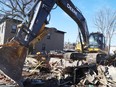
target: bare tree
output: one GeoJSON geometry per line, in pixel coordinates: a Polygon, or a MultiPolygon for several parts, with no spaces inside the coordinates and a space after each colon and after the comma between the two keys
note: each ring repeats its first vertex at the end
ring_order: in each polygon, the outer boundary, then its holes
{"type": "Polygon", "coordinates": [[[106,44],[108,47],[108,54],[110,50],[111,40],[113,36],[115,31],[116,31],[116,11],[114,11],[108,8],[106,8],[101,10],[100,10],[97,14],[95,18],[95,25],[100,32],[103,33],[103,34],[106,38],[106,44]]]}
{"type": "Polygon", "coordinates": [[[26,16],[34,3],[33,4],[34,0],[0,0],[0,15],[7,17],[14,18],[16,18],[20,20],[24,20],[25,16],[26,16]]]}

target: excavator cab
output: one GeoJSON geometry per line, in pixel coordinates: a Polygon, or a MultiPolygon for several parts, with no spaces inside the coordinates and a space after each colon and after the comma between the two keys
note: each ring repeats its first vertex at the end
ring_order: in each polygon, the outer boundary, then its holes
{"type": "Polygon", "coordinates": [[[89,42],[88,51],[91,52],[97,52],[101,50],[105,50],[105,38],[103,34],[98,32],[94,33],[91,33],[89,36],[89,42]]]}

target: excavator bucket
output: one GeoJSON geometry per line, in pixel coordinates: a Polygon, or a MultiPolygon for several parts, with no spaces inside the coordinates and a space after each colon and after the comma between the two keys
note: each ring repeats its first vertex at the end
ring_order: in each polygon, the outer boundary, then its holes
{"type": "Polygon", "coordinates": [[[11,42],[10,42],[4,45],[0,48],[0,66],[1,72],[2,70],[4,74],[9,77],[16,82],[19,86],[19,87],[23,87],[22,80],[22,71],[23,67],[27,52],[27,48],[23,46],[20,45],[14,41],[13,41],[11,42]]]}

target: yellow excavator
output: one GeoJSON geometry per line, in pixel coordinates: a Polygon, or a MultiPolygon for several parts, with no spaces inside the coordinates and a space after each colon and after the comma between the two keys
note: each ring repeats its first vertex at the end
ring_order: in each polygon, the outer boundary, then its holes
{"type": "MultiPolygon", "coordinates": [[[[99,32],[94,32],[96,33],[90,33],[88,40],[89,40],[89,43],[87,47],[85,47],[85,51],[89,53],[97,53],[101,51],[104,51],[104,53],[106,49],[105,38],[103,34],[99,32]]],[[[82,52],[82,49],[81,42],[77,42],[76,47],[75,45],[75,50],[78,52],[82,52]]],[[[84,43],[82,43],[83,45],[84,47],[84,43]]]]}
{"type": "Polygon", "coordinates": [[[95,32],[97,33],[91,33],[89,36],[89,44],[88,51],[90,52],[94,52],[105,51],[106,46],[105,42],[105,38],[103,34],[99,32],[95,32]]]}
{"type": "MultiPolygon", "coordinates": [[[[35,38],[40,36],[41,35],[41,31],[44,29],[44,25],[48,23],[47,18],[54,5],[56,4],[64,11],[76,22],[79,27],[81,35],[82,35],[83,41],[81,39],[81,44],[82,52],[84,52],[85,46],[88,47],[90,47],[90,51],[94,48],[99,47],[97,48],[104,47],[101,45],[104,45],[104,39],[101,34],[95,33],[94,35],[94,33],[89,35],[87,24],[85,19],[81,12],[78,10],[70,0],[36,0],[35,4],[31,10],[30,12],[33,14],[29,23],[28,26],[23,22],[22,26],[21,26],[16,35],[11,41],[6,43],[7,44],[2,45],[0,49],[0,69],[9,77],[13,80],[17,82],[20,87],[23,87],[22,78],[22,72],[23,66],[26,56],[29,45],[35,38]],[[85,44],[83,46],[82,42],[83,43],[85,44]],[[90,41],[89,39],[90,37],[90,41]]],[[[58,17],[57,15],[56,17],[58,17]]]]}

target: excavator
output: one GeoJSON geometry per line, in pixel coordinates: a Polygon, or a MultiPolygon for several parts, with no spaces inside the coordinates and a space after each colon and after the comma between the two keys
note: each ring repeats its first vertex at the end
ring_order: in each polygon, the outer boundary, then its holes
{"type": "MultiPolygon", "coordinates": [[[[84,51],[88,51],[90,53],[96,53],[100,51],[104,51],[104,53],[106,49],[105,38],[103,34],[99,32],[94,32],[93,34],[93,32],[89,34],[89,39],[88,37],[89,43],[89,45],[88,45],[86,50],[84,51]]],[[[85,44],[78,41],[75,47],[75,50],[78,52],[82,52],[83,51],[82,46],[83,45],[85,44]],[[82,44],[82,45],[81,46],[81,44],[82,44]]],[[[81,37],[79,36],[80,37],[80,41],[81,41],[81,37]]]]}
{"type": "Polygon", "coordinates": [[[81,46],[83,51],[81,52],[84,52],[85,45],[86,47],[95,48],[95,47],[101,49],[102,45],[104,45],[104,38],[102,34],[95,33],[89,34],[88,28],[87,25],[86,20],[82,14],[74,5],[71,1],[72,0],[36,0],[36,1],[33,7],[30,12],[33,15],[29,15],[30,17],[30,21],[28,25],[27,26],[25,22],[22,23],[22,25],[18,30],[17,34],[8,42],[1,46],[0,51],[0,68],[5,74],[6,75],[13,80],[18,83],[19,87],[23,87],[23,84],[22,71],[24,63],[27,53],[28,48],[30,43],[37,37],[41,35],[42,31],[44,31],[44,26],[48,23],[47,18],[51,11],[54,5],[56,4],[65,12],[76,22],[79,27],[81,36],[82,36],[81,41],[81,46]],[[84,45],[82,44],[83,42],[84,44],[84,45]],[[83,41],[82,39],[83,37],[83,41]],[[90,40],[89,39],[90,37],[90,40]],[[90,42],[90,45],[89,43],[90,42]]]}

